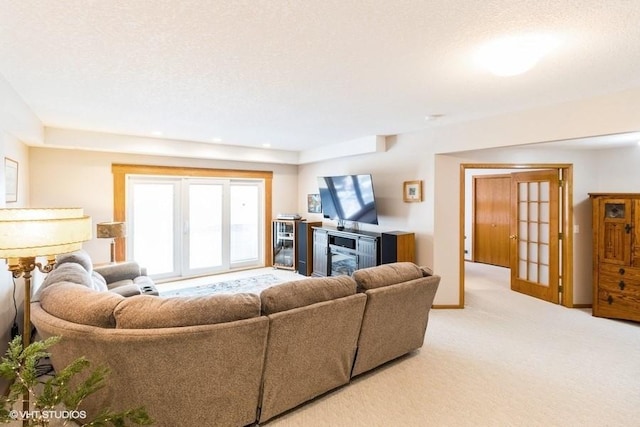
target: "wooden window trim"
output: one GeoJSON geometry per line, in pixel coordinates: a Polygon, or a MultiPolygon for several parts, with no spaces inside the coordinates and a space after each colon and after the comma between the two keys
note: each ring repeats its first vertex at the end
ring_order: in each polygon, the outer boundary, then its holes
{"type": "MultiPolygon", "coordinates": [[[[177,176],[190,177],[226,178],[241,179],[259,179],[264,180],[265,202],[265,215],[263,227],[265,231],[264,252],[264,266],[271,265],[271,232],[272,210],[272,191],[273,171],[218,169],[182,167],[124,164],[112,164],[114,196],[113,205],[113,215],[114,221],[126,222],[126,175],[135,175],[177,176]]],[[[126,259],[126,238],[118,238],[116,242],[116,261],[122,261],[126,259]]]]}

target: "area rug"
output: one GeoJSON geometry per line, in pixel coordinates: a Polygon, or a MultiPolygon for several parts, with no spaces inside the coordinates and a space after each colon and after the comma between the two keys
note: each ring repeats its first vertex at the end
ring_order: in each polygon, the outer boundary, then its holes
{"type": "Polygon", "coordinates": [[[259,294],[262,290],[284,281],[282,279],[272,274],[261,275],[225,281],[185,288],[165,291],[160,291],[160,296],[164,297],[185,296],[195,296],[225,293],[250,293],[259,294]]]}

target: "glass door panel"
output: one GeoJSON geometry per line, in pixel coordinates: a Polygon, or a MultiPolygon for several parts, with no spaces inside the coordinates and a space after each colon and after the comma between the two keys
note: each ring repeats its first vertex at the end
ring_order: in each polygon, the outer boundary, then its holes
{"type": "Polygon", "coordinates": [[[130,188],[130,215],[128,239],[132,258],[147,268],[148,274],[157,277],[170,277],[176,275],[176,250],[175,241],[177,236],[176,219],[179,215],[177,209],[178,181],[144,181],[133,183],[130,188]]]}
{"type": "Polygon", "coordinates": [[[260,248],[263,247],[263,240],[256,237],[261,235],[261,203],[260,196],[261,192],[258,183],[244,183],[238,184],[232,183],[230,187],[230,262],[232,266],[238,266],[242,264],[258,262],[261,253],[260,248]]]}
{"type": "Polygon", "coordinates": [[[223,188],[222,184],[206,183],[188,183],[188,222],[186,228],[188,243],[188,270],[196,270],[221,268],[223,264],[223,188]]]}

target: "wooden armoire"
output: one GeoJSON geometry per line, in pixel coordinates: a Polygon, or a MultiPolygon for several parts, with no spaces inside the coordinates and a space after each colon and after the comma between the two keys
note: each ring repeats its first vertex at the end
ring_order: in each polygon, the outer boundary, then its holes
{"type": "Polygon", "coordinates": [[[640,321],[640,194],[630,193],[591,193],[593,217],[593,316],[640,321]]]}

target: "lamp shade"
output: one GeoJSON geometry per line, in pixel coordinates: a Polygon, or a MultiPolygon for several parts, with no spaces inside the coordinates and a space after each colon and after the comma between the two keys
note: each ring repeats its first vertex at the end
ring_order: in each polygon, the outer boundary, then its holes
{"type": "Polygon", "coordinates": [[[105,222],[97,224],[97,238],[120,238],[126,236],[126,224],[123,222],[105,222]]]}
{"type": "Polygon", "coordinates": [[[82,208],[12,208],[10,209],[0,209],[0,258],[12,258],[48,256],[75,251],[82,247],[82,242],[90,240],[92,235],[91,218],[84,215],[82,208]]]}

